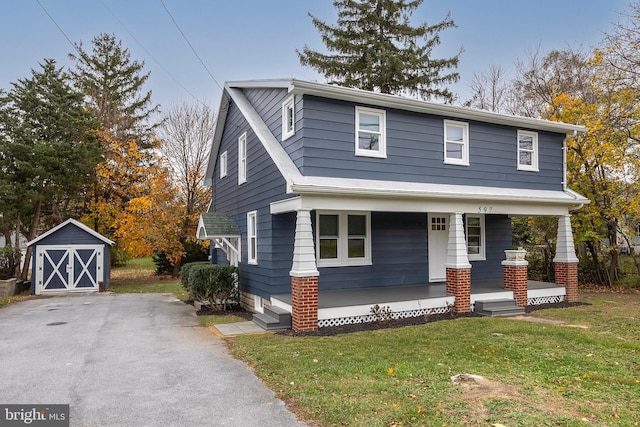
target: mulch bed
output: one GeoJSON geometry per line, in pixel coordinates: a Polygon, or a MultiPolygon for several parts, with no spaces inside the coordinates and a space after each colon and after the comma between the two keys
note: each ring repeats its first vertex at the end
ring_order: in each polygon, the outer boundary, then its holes
{"type": "MultiPolygon", "coordinates": [[[[377,322],[361,323],[319,328],[318,330],[309,332],[297,332],[290,330],[278,331],[277,334],[288,336],[332,336],[350,333],[383,329],[397,328],[408,326],[419,325],[439,321],[453,320],[463,318],[482,317],[478,314],[473,312],[467,313],[449,313],[428,315],[398,319],[391,319],[377,322]]],[[[238,305],[234,305],[223,311],[204,306],[195,313],[199,316],[204,315],[234,315],[251,321],[253,314],[238,305]]],[[[525,313],[531,313],[535,311],[551,308],[565,308],[586,305],[591,305],[583,302],[568,303],[570,302],[562,302],[560,303],[551,303],[525,307],[525,313]]],[[[186,300],[185,303],[193,305],[193,300],[186,300]]]]}
{"type": "MultiPolygon", "coordinates": [[[[247,320],[252,320],[253,313],[250,312],[241,307],[237,304],[229,306],[226,310],[219,310],[203,305],[201,309],[196,311],[196,316],[211,315],[220,315],[218,316],[232,315],[240,317],[247,320]]],[[[190,305],[194,305],[194,301],[189,299],[184,301],[185,303],[190,305]]]]}
{"type": "MultiPolygon", "coordinates": [[[[478,314],[473,312],[458,314],[450,313],[412,317],[400,319],[391,319],[379,322],[361,323],[338,326],[320,328],[316,331],[306,332],[296,332],[292,330],[278,331],[277,334],[289,336],[332,336],[342,334],[383,329],[396,328],[415,325],[425,324],[438,321],[453,320],[463,318],[482,317],[478,314]]],[[[574,303],[562,302],[525,307],[525,313],[531,313],[531,312],[548,308],[564,308],[590,304],[579,302],[574,303]]]]}

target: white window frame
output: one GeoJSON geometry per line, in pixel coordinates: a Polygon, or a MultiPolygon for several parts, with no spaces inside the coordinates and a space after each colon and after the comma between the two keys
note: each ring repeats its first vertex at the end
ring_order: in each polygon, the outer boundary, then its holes
{"type": "Polygon", "coordinates": [[[316,259],[318,267],[335,267],[371,265],[371,219],[370,212],[354,211],[316,211],[316,259]],[[335,259],[320,259],[320,215],[333,215],[338,216],[337,256],[335,259]],[[349,238],[348,231],[348,219],[349,215],[365,216],[366,228],[366,234],[364,244],[365,256],[358,258],[348,258],[348,242],[349,238]]]}
{"type": "Polygon", "coordinates": [[[292,95],[283,102],[282,107],[282,141],[286,140],[295,134],[295,111],[294,96],[292,95]],[[291,123],[291,126],[288,125],[291,123]]]}
{"type": "Polygon", "coordinates": [[[485,222],[485,214],[465,214],[465,240],[466,242],[468,259],[471,261],[482,261],[486,260],[486,248],[485,229],[486,231],[485,222]],[[469,254],[469,241],[468,222],[469,218],[479,218],[480,236],[480,244],[478,254],[469,254]]]}
{"type": "Polygon", "coordinates": [[[444,163],[447,164],[467,166],[469,165],[469,123],[449,120],[443,120],[444,134],[444,145],[443,149],[444,157],[444,163]],[[448,131],[447,133],[448,126],[452,126],[461,127],[463,130],[463,140],[461,143],[457,141],[450,141],[448,138],[448,131]],[[462,159],[448,157],[447,148],[447,143],[461,145],[462,149],[462,159]]]}
{"type": "Polygon", "coordinates": [[[238,142],[238,185],[245,183],[247,180],[247,133],[245,132],[239,137],[238,142]]]}
{"type": "Polygon", "coordinates": [[[355,156],[362,156],[380,158],[386,158],[386,111],[378,109],[356,106],[355,109],[355,156]],[[363,113],[376,116],[379,118],[379,130],[378,132],[360,129],[360,114],[363,113]],[[361,134],[378,135],[378,150],[373,150],[363,149],[359,147],[359,139],[361,134]]]}
{"type": "Polygon", "coordinates": [[[227,151],[224,151],[220,156],[220,177],[221,179],[227,176],[228,170],[228,165],[227,160],[228,156],[227,151]]]}
{"type": "Polygon", "coordinates": [[[256,265],[257,263],[258,246],[257,219],[257,211],[252,211],[247,213],[247,260],[248,264],[256,265]]]}
{"type": "Polygon", "coordinates": [[[529,131],[521,130],[517,130],[517,168],[518,170],[539,172],[538,161],[539,154],[538,149],[538,133],[529,131]],[[520,144],[520,140],[521,136],[526,136],[532,138],[532,150],[525,150],[521,148],[520,144]],[[520,161],[521,157],[520,156],[522,151],[530,152],[532,159],[532,165],[522,164],[520,161]]]}

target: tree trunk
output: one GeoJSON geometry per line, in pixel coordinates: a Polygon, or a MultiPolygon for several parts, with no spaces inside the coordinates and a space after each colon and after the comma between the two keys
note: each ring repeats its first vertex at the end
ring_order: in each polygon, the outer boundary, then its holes
{"type": "MultiPolygon", "coordinates": [[[[28,241],[32,241],[36,236],[38,226],[40,219],[42,205],[42,201],[37,201],[35,206],[34,213],[31,219],[29,232],[27,237],[28,241]]],[[[26,280],[28,279],[28,275],[30,264],[32,251],[32,247],[30,245],[26,251],[25,257],[21,274],[21,279],[26,280]]]]}

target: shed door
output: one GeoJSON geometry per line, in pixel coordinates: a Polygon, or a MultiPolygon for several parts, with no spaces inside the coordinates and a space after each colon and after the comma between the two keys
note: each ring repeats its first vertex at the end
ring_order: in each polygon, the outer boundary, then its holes
{"type": "Polygon", "coordinates": [[[71,247],[67,246],[38,246],[36,250],[36,295],[45,292],[74,291],[94,291],[99,289],[99,282],[103,281],[103,255],[104,247],[100,245],[76,245],[71,247]]]}

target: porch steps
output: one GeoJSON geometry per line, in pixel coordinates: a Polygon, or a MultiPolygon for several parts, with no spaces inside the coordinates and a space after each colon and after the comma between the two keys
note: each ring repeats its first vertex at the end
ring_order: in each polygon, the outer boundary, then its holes
{"type": "Polygon", "coordinates": [[[253,322],[267,331],[271,331],[291,329],[291,313],[284,309],[273,305],[269,306],[264,305],[264,313],[257,313],[253,315],[253,322]]]}
{"type": "Polygon", "coordinates": [[[516,316],[525,314],[524,307],[520,307],[516,305],[515,300],[511,299],[496,299],[492,300],[476,301],[474,311],[479,314],[485,316],[516,316]]]}

